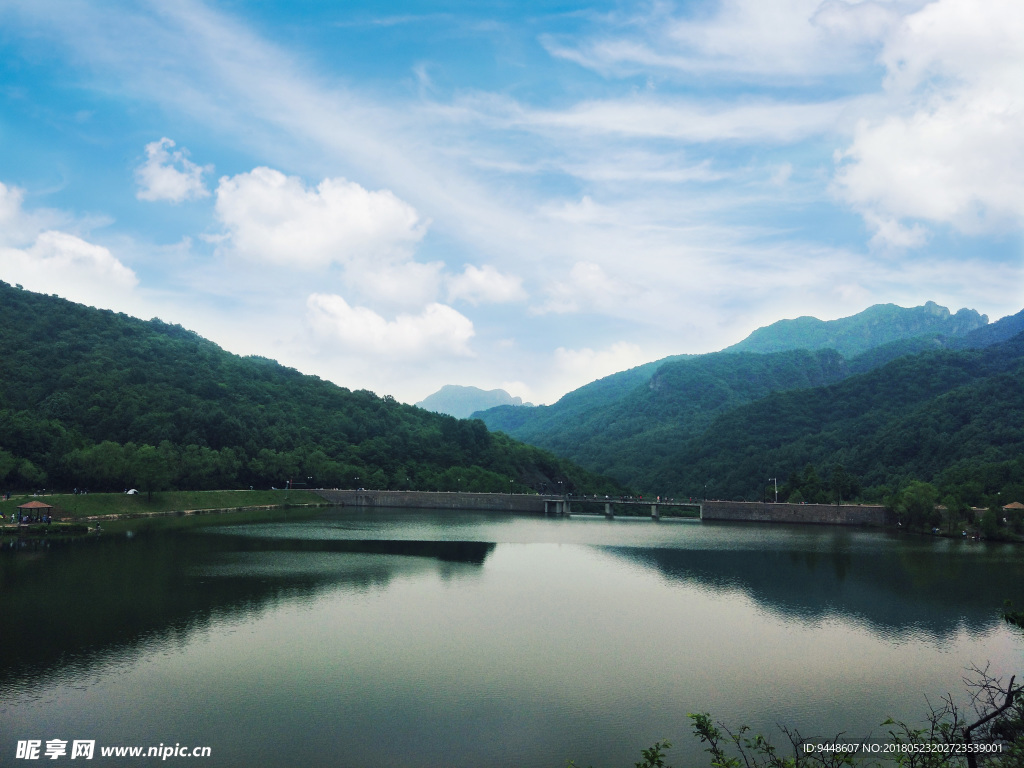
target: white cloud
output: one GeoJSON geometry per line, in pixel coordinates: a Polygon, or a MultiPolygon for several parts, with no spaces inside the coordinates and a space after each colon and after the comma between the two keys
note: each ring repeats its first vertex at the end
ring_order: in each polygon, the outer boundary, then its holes
{"type": "Polygon", "coordinates": [[[788,182],[791,177],[793,172],[793,168],[792,164],[785,162],[778,166],[772,173],[768,182],[775,186],[782,187],[788,182]]]}
{"type": "Polygon", "coordinates": [[[424,235],[427,225],[412,207],[387,190],[372,192],[353,182],[340,178],[326,178],[314,188],[308,188],[300,179],[266,167],[259,167],[248,173],[221,178],[216,193],[216,214],[230,236],[228,242],[232,251],[245,258],[301,268],[320,268],[335,263],[344,264],[363,259],[401,260],[407,258],[411,249],[424,235]]]}
{"type": "Polygon", "coordinates": [[[166,137],[146,145],[145,149],[147,158],[143,164],[136,168],[135,175],[139,188],[137,194],[138,199],[149,201],[169,201],[175,203],[207,197],[210,194],[202,178],[203,172],[212,172],[213,166],[200,167],[189,160],[187,150],[170,151],[175,147],[175,142],[166,137]]]}
{"type": "Polygon", "coordinates": [[[0,183],[0,279],[11,284],[20,284],[32,291],[58,295],[71,300],[103,306],[126,307],[126,296],[139,283],[135,273],[119,261],[107,248],[90,243],[75,234],[40,227],[68,218],[54,211],[25,211],[22,206],[24,190],[0,183]]]}
{"type": "Polygon", "coordinates": [[[1024,47],[1024,6],[1014,0],[977,3],[970,0],[938,0],[907,19],[887,44],[882,59],[888,69],[887,86],[895,106],[892,114],[858,123],[852,144],[839,155],[834,187],[839,197],[863,213],[877,240],[906,245],[920,244],[925,238],[913,234],[913,227],[893,226],[906,219],[946,224],[971,235],[1024,225],[1024,107],[1024,47]]]}
{"type": "Polygon", "coordinates": [[[877,248],[894,247],[899,249],[921,247],[929,240],[929,231],[920,224],[904,225],[897,217],[881,215],[872,211],[865,211],[863,215],[865,222],[874,233],[871,239],[871,244],[877,248]]]}
{"type": "MultiPolygon", "coordinates": [[[[414,381],[483,380],[474,366],[491,365],[487,381],[521,377],[548,387],[554,345],[576,346],[581,379],[560,378],[558,386],[576,386],[603,372],[587,369],[583,349],[608,350],[602,333],[668,352],[708,350],[786,313],[854,312],[875,301],[956,303],[977,273],[979,309],[989,311],[1000,286],[1019,285],[982,259],[969,265],[948,253],[975,247],[967,240],[931,258],[877,258],[847,228],[831,229],[837,217],[822,194],[834,171],[836,199],[862,213],[878,243],[913,247],[929,240],[928,222],[951,221],[968,232],[1019,219],[1019,167],[1005,136],[1019,136],[1019,14],[1011,2],[992,0],[1007,24],[997,41],[986,3],[909,0],[711,0],[707,2],[618,5],[646,9],[647,18],[587,14],[577,39],[558,38],[565,53],[614,76],[641,75],[634,83],[572,77],[573,67],[532,59],[528,66],[558,87],[533,99],[507,81],[493,84],[493,93],[433,103],[467,84],[450,74],[410,99],[364,82],[349,88],[344,73],[319,70],[321,59],[261,38],[243,21],[200,1],[114,11],[94,5],[25,3],[23,14],[63,31],[56,43],[97,82],[116,83],[133,108],[177,113],[209,130],[210,146],[237,157],[312,179],[345,175],[315,186],[265,167],[223,180],[217,192],[218,250],[232,256],[209,268],[235,302],[223,303],[254,352],[277,334],[283,354],[297,347],[276,328],[307,321],[323,335],[313,346],[354,353],[329,356],[312,349],[305,360],[350,386],[412,387],[414,381]],[[473,311],[474,323],[438,301],[487,302],[522,291],[517,274],[528,275],[534,317],[504,328],[512,311],[473,311]],[[430,259],[493,265],[446,275],[441,264],[411,261],[430,217],[438,221],[430,259]],[[379,357],[392,342],[413,349],[435,344],[443,352],[405,364],[379,357]],[[1014,97],[985,111],[976,109],[982,86],[1014,97]],[[1000,152],[1007,159],[1000,205],[989,157],[1000,152]],[[300,310],[311,291],[343,293],[347,300],[324,300],[300,310]],[[495,352],[496,340],[515,335],[522,353],[495,352]],[[480,357],[448,357],[473,340],[480,357]],[[834,169],[826,154],[839,145],[848,150],[834,169]],[[554,313],[591,312],[584,322],[554,313]],[[917,266],[911,280],[900,267],[909,259],[917,266]],[[272,287],[280,303],[257,301],[272,287]],[[957,147],[957,136],[971,137],[971,146],[957,147]]],[[[26,249],[40,231],[67,229],[52,223],[25,228],[14,247],[26,249]]],[[[206,276],[197,260],[188,264],[190,285],[206,276]]],[[[0,220],[0,240],[15,236],[0,220]]]]}
{"type": "Polygon", "coordinates": [[[501,274],[493,265],[486,265],[480,268],[467,264],[462,274],[450,277],[447,282],[449,301],[463,300],[474,305],[482,303],[504,303],[524,300],[527,295],[522,286],[522,279],[517,276],[501,274]]]}
{"type": "Polygon", "coordinates": [[[70,218],[59,212],[46,209],[27,211],[23,208],[24,191],[17,187],[6,185],[0,181],[0,246],[22,247],[31,244],[42,231],[62,226],[70,222],[70,218]]]}
{"type": "Polygon", "coordinates": [[[22,190],[16,187],[9,187],[0,182],[0,236],[3,236],[5,241],[16,241],[24,237],[18,233],[11,233],[15,226],[21,224],[24,194],[22,190]]]}
{"type": "Polygon", "coordinates": [[[846,71],[863,55],[863,47],[875,45],[884,31],[899,22],[899,9],[918,7],[926,0],[891,0],[852,2],[845,0],[724,0],[714,4],[709,12],[679,14],[671,3],[653,3],[645,12],[630,19],[614,18],[609,31],[574,45],[549,36],[541,39],[551,54],[611,76],[630,76],[646,72],[719,74],[761,81],[817,78],[846,71]]]}
{"type": "Polygon", "coordinates": [[[591,310],[601,310],[602,306],[631,304],[640,292],[637,288],[622,280],[613,279],[600,264],[580,261],[574,264],[566,279],[553,281],[546,290],[550,298],[542,305],[531,310],[536,314],[563,314],[591,310]]]}
{"type": "Polygon", "coordinates": [[[365,356],[406,360],[442,356],[471,356],[468,344],[474,333],[473,323],[451,307],[437,303],[430,304],[418,315],[400,314],[391,322],[367,307],[352,307],[340,295],[312,294],[307,301],[307,314],[309,322],[316,333],[335,342],[345,351],[365,356]]]}
{"type": "MultiPolygon", "coordinates": [[[[654,359],[637,344],[621,341],[601,349],[594,349],[587,347],[578,349],[558,348],[554,351],[554,370],[550,372],[555,384],[554,392],[563,393],[612,374],[649,362],[654,359]]],[[[549,391],[547,400],[553,399],[549,391]]]]}
{"type": "Polygon", "coordinates": [[[460,105],[460,119],[474,118],[496,126],[531,129],[540,132],[562,131],[575,146],[581,137],[611,136],[624,138],[665,139],[695,143],[724,142],[759,142],[788,143],[835,132],[863,108],[863,99],[858,97],[820,101],[780,100],[764,96],[739,98],[732,101],[713,101],[648,94],[629,97],[582,101],[569,108],[556,110],[531,109],[504,98],[465,98],[460,105]]]}
{"type": "Polygon", "coordinates": [[[21,284],[27,289],[44,293],[54,293],[70,300],[103,306],[124,306],[125,295],[139,283],[134,272],[115,258],[107,248],[89,243],[74,235],[57,231],[45,231],[39,235],[31,246],[25,249],[0,247],[0,278],[12,284],[21,284]]]}
{"type": "Polygon", "coordinates": [[[609,222],[614,216],[614,210],[607,206],[596,203],[590,195],[585,195],[578,201],[566,201],[549,204],[541,208],[541,213],[550,218],[558,220],[574,225],[600,224],[609,222]]]}
{"type": "Polygon", "coordinates": [[[437,299],[441,284],[443,263],[439,262],[424,263],[409,261],[405,263],[380,265],[370,262],[350,264],[346,269],[345,282],[350,291],[359,295],[372,304],[395,308],[410,309],[421,308],[437,299]]]}

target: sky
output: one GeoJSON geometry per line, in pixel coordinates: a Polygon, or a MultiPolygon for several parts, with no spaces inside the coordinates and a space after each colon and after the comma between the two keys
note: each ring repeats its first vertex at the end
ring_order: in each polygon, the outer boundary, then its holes
{"type": "Polygon", "coordinates": [[[478,2],[265,0],[0,0],[0,280],[86,304],[183,325],[237,354],[260,355],[345,386],[416,402],[448,383],[502,389],[533,403],[548,403],[590,381],[663,356],[719,350],[782,317],[845,317],[878,303],[971,307],[995,320],[1024,307],[1024,4],[1017,0],[708,0],[660,2],[482,0],[478,2]]]}

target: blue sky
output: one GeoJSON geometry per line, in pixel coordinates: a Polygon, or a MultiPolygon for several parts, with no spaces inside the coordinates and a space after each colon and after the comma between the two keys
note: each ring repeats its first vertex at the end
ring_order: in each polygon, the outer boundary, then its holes
{"type": "Polygon", "coordinates": [[[779,318],[811,315],[831,320],[883,302],[971,307],[996,319],[1024,306],[1024,47],[1024,7],[1016,0],[711,0],[639,3],[505,2],[157,2],[0,0],[0,280],[100,307],[181,324],[240,354],[261,354],[354,389],[366,388],[413,403],[447,383],[503,388],[532,402],[547,402],[591,380],[669,354],[714,351],[779,318]]]}

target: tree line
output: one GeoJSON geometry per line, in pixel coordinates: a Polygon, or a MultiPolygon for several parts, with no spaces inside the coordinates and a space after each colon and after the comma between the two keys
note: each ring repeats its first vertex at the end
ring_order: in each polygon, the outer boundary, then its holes
{"type": "Polygon", "coordinates": [[[282,486],[289,482],[335,487],[413,488],[427,490],[525,491],[558,484],[578,492],[622,493],[623,487],[543,450],[489,431],[483,423],[431,413],[364,390],[351,391],[260,357],[236,357],[194,333],[155,319],[147,322],[0,284],[0,487],[120,490],[126,487],[188,489],[282,486]]]}

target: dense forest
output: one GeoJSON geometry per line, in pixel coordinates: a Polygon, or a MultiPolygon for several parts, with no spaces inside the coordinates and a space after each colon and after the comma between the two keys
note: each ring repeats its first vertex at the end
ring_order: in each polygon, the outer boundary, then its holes
{"type": "Polygon", "coordinates": [[[478,414],[490,427],[555,451],[644,492],[683,496],[761,500],[779,484],[780,500],[827,501],[858,499],[882,502],[917,480],[932,483],[939,497],[954,495],[960,503],[986,505],[998,499],[1024,501],[1024,326],[1024,312],[990,324],[969,309],[953,314],[932,304],[910,310],[884,306],[841,321],[786,321],[751,334],[757,346],[779,350],[765,353],[727,351],[697,356],[671,358],[615,375],[570,393],[549,408],[501,407],[478,414]],[[832,339],[845,348],[849,356],[830,348],[788,349],[786,345],[819,344],[832,339]]]}
{"type": "Polygon", "coordinates": [[[238,357],[183,328],[154,319],[148,322],[34,293],[0,282],[0,489],[122,490],[197,489],[299,485],[433,490],[528,491],[561,487],[582,492],[621,493],[622,487],[542,450],[489,431],[480,420],[461,420],[425,411],[367,391],[351,391],[260,357],[238,357]]]}

